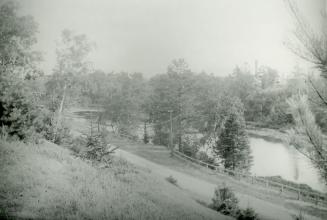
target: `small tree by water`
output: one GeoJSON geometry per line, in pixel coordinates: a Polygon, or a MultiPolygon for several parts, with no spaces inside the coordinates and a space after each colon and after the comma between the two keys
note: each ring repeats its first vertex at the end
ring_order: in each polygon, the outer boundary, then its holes
{"type": "Polygon", "coordinates": [[[219,138],[214,149],[214,151],[218,157],[222,160],[224,167],[228,169],[237,170],[248,171],[252,163],[252,158],[249,143],[248,136],[247,138],[244,116],[243,112],[244,112],[242,103],[237,99],[233,99],[228,109],[228,113],[225,118],[218,135],[219,138]]]}

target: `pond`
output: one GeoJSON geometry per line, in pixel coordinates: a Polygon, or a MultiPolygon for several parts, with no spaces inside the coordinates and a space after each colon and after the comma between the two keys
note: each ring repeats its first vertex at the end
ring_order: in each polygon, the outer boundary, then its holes
{"type": "Polygon", "coordinates": [[[268,141],[262,138],[250,137],[250,144],[252,152],[253,158],[253,165],[251,169],[251,174],[259,176],[280,176],[285,179],[298,183],[303,183],[308,185],[314,189],[322,191],[327,193],[327,188],[322,182],[319,177],[318,171],[313,165],[310,160],[296,150],[294,147],[288,146],[282,143],[268,141]]]}

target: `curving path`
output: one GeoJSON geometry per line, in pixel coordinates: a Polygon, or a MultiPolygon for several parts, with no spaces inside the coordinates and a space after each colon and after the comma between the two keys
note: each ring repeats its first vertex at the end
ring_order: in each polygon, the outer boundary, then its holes
{"type": "MultiPolygon", "coordinates": [[[[124,159],[137,166],[148,169],[150,171],[154,174],[159,176],[165,178],[171,175],[177,180],[177,183],[180,188],[189,192],[194,198],[210,203],[215,190],[216,185],[206,181],[172,169],[166,167],[155,163],[141,157],[128,152],[121,149],[117,149],[115,154],[124,159]]],[[[276,205],[266,201],[240,193],[235,193],[240,202],[240,206],[243,208],[249,207],[253,207],[259,215],[260,219],[279,220],[293,220],[292,214],[296,214],[298,213],[293,213],[289,210],[281,206],[276,205]]],[[[318,219],[311,216],[310,215],[310,219],[318,219]]]]}

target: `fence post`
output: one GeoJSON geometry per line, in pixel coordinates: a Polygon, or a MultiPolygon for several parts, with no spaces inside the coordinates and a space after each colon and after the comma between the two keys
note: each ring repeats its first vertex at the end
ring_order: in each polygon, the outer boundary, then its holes
{"type": "Polygon", "coordinates": [[[317,206],[319,202],[319,198],[318,195],[315,195],[316,200],[315,204],[316,203],[317,206]]]}
{"type": "Polygon", "coordinates": [[[266,178],[266,187],[268,187],[269,186],[269,182],[266,178]]]}
{"type": "Polygon", "coordinates": [[[297,191],[298,198],[296,199],[300,200],[300,190],[297,190],[297,191]]]}
{"type": "Polygon", "coordinates": [[[281,194],[282,194],[284,190],[284,185],[281,185],[280,195],[281,194]]]}

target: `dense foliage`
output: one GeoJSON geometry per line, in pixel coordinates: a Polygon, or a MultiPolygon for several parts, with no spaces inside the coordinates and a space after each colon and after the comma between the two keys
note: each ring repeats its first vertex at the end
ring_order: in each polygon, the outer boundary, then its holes
{"type": "Polygon", "coordinates": [[[0,36],[1,34],[0,44],[0,126],[2,126],[1,132],[16,138],[29,141],[37,141],[42,137],[52,140],[56,143],[61,143],[63,138],[67,135],[68,130],[61,126],[58,126],[58,131],[54,131],[54,122],[53,114],[49,105],[44,105],[45,95],[45,90],[43,86],[45,81],[42,73],[38,67],[38,63],[41,58],[39,53],[33,50],[33,46],[36,42],[37,25],[31,16],[18,16],[18,4],[9,0],[8,2],[1,2],[0,7],[0,36]],[[55,137],[55,133],[59,134],[55,137]]]}
{"type": "Polygon", "coordinates": [[[0,5],[0,36],[1,34],[0,44],[0,126],[2,126],[2,132],[7,132],[10,136],[14,136],[23,139],[31,138],[38,131],[46,131],[44,125],[37,123],[43,120],[47,120],[46,115],[43,119],[44,114],[40,114],[41,110],[37,106],[37,97],[33,97],[33,93],[28,84],[31,83],[40,72],[36,65],[40,57],[38,53],[31,49],[36,40],[35,34],[37,25],[31,17],[27,16],[19,17],[17,14],[18,5],[13,2],[6,2],[0,5]]]}

